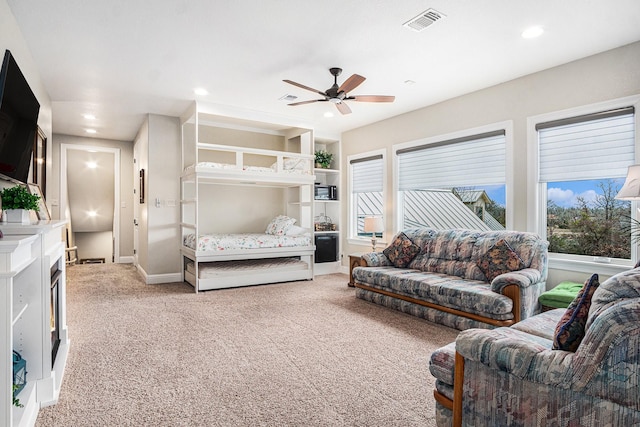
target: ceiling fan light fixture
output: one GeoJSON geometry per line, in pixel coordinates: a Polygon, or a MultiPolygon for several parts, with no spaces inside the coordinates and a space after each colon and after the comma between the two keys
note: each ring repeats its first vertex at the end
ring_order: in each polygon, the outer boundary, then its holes
{"type": "Polygon", "coordinates": [[[330,102],[334,104],[339,112],[344,115],[352,112],[349,106],[345,101],[366,102],[393,102],[395,96],[369,95],[360,95],[352,96],[346,95],[364,82],[366,78],[357,74],[353,74],[340,85],[337,82],[337,77],[341,74],[342,69],[335,67],[329,70],[334,78],[334,84],[324,92],[310,87],[287,79],[283,80],[284,82],[309,91],[319,94],[323,98],[291,103],[287,104],[290,106],[297,106],[320,102],[330,102]]]}

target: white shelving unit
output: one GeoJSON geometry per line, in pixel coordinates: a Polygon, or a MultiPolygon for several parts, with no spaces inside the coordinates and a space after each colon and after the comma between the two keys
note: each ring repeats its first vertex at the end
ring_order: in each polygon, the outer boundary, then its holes
{"type": "Polygon", "coordinates": [[[338,247],[336,251],[336,257],[335,261],[318,263],[316,254],[315,274],[329,274],[339,272],[341,263],[341,251],[340,247],[341,237],[341,226],[340,222],[341,214],[341,208],[343,197],[343,190],[340,186],[341,180],[341,172],[339,168],[340,162],[340,144],[338,140],[314,138],[314,152],[320,150],[325,150],[333,154],[333,158],[329,168],[315,168],[314,173],[316,177],[315,184],[326,185],[334,185],[337,189],[337,200],[314,200],[314,222],[327,216],[336,227],[336,231],[314,231],[314,237],[323,236],[335,236],[338,247]]]}
{"type": "MultiPolygon", "coordinates": [[[[181,116],[182,130],[182,166],[184,171],[181,175],[181,238],[193,233],[200,235],[206,232],[222,233],[263,232],[270,219],[279,214],[284,214],[297,219],[296,225],[308,229],[313,229],[313,176],[305,174],[303,180],[299,174],[286,177],[266,174],[254,175],[245,172],[221,174],[198,173],[185,170],[189,166],[203,162],[270,167],[272,163],[282,163],[284,157],[313,162],[313,141],[311,129],[279,121],[278,117],[266,116],[256,113],[249,114],[238,111],[228,111],[218,106],[202,103],[194,104],[181,116]],[[286,153],[291,156],[281,156],[286,153]],[[255,224],[265,224],[259,227],[255,224]]],[[[300,257],[308,264],[312,275],[314,266],[312,250],[300,257]]],[[[183,251],[183,265],[188,257],[183,251]]],[[[262,254],[261,258],[270,258],[262,254]]]]}
{"type": "Polygon", "coordinates": [[[39,408],[57,403],[67,357],[69,342],[66,320],[66,284],[64,254],[64,245],[62,241],[62,229],[65,221],[40,221],[28,225],[0,223],[0,228],[5,236],[0,241],[0,299],[3,303],[3,309],[0,315],[0,426],[29,426],[34,425],[39,408]],[[12,403],[13,366],[12,350],[18,351],[27,362],[27,385],[17,396],[23,407],[15,407],[12,403]],[[52,351],[52,306],[51,302],[52,266],[57,272],[57,291],[58,312],[57,323],[60,342],[54,362],[52,351]]]}

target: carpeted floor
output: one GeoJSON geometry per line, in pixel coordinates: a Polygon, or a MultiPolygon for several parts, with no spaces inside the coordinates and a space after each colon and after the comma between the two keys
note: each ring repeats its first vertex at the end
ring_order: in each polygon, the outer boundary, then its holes
{"type": "Polygon", "coordinates": [[[347,275],[318,276],[316,280],[195,293],[188,284],[144,285],[131,265],[91,264],[70,267],[67,271],[68,322],[71,345],[59,402],[40,411],[36,426],[434,426],[433,380],[428,370],[428,359],[433,350],[455,339],[457,331],[356,299],[353,288],[347,288],[347,275]]]}

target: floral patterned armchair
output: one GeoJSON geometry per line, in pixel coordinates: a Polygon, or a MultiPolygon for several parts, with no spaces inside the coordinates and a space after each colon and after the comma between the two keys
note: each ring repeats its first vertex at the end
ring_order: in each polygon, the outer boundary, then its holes
{"type": "Polygon", "coordinates": [[[640,267],[613,276],[596,288],[588,310],[572,304],[567,310],[557,309],[534,316],[510,327],[491,330],[472,329],[461,332],[455,342],[434,352],[431,357],[430,370],[436,378],[436,417],[438,426],[452,425],[567,426],[623,426],[640,425],[640,267]],[[581,313],[586,313],[582,326],[583,335],[574,352],[556,349],[566,320],[578,321],[581,313]]]}

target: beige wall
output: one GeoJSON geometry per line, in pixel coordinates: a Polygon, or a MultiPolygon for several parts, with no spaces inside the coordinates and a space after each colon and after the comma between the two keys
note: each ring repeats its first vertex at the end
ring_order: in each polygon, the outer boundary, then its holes
{"type": "Polygon", "coordinates": [[[146,174],[145,179],[145,193],[148,193],[149,152],[149,122],[147,118],[143,123],[134,141],[134,167],[135,175],[134,188],[137,190],[134,198],[134,216],[137,223],[137,245],[135,249],[137,253],[137,264],[144,272],[148,267],[149,252],[148,247],[148,211],[147,207],[148,199],[148,194],[145,195],[147,201],[143,204],[139,203],[140,192],[138,172],[143,168],[146,174]]]}
{"type": "Polygon", "coordinates": [[[113,234],[110,230],[103,232],[78,232],[74,233],[75,244],[77,247],[77,253],[78,261],[85,259],[96,258],[104,258],[105,263],[112,263],[112,252],[113,234]]]}
{"type": "MultiPolygon", "coordinates": [[[[392,145],[405,142],[452,133],[504,121],[512,121],[514,139],[513,156],[511,160],[513,181],[514,205],[507,207],[513,210],[515,230],[526,230],[529,210],[527,203],[527,117],[591,104],[632,95],[640,94],[640,41],[633,44],[547,70],[526,76],[367,126],[347,132],[342,135],[342,170],[348,171],[347,156],[377,149],[386,149],[387,163],[386,226],[385,239],[389,239],[395,232],[392,219],[393,161],[392,145]]],[[[343,239],[344,254],[366,251],[366,246],[349,244],[346,229],[343,239]]],[[[569,273],[550,271],[550,282],[559,281],[569,273]]],[[[341,223],[347,224],[346,200],[341,223]]],[[[343,173],[342,188],[347,188],[347,173],[343,173]]]]}
{"type": "Polygon", "coordinates": [[[140,204],[136,195],[138,227],[138,263],[148,284],[179,280],[181,264],[179,227],[180,217],[180,160],[181,156],[180,123],[179,118],[149,114],[135,139],[134,148],[137,170],[144,168],[146,174],[145,203],[140,204]]]}
{"type": "MultiPolygon", "coordinates": [[[[40,104],[38,124],[47,137],[47,151],[50,152],[51,148],[52,124],[51,101],[47,92],[42,82],[36,65],[34,62],[29,49],[11,10],[5,0],[0,0],[0,55],[4,56],[4,50],[10,50],[40,104]]],[[[47,160],[47,175],[50,176],[49,172],[52,164],[51,160],[47,160]]],[[[9,185],[2,181],[0,187],[9,185]]]]}
{"type": "Polygon", "coordinates": [[[150,256],[148,273],[154,275],[172,273],[179,274],[181,266],[180,259],[180,171],[181,135],[179,118],[149,114],[149,144],[148,195],[146,204],[148,212],[148,240],[150,256]]]}

